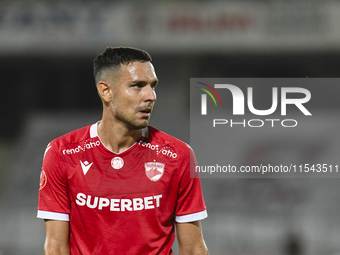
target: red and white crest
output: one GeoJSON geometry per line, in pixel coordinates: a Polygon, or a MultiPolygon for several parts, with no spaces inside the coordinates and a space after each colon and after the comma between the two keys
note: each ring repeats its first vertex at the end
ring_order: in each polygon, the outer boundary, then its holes
{"type": "Polygon", "coordinates": [[[158,181],[162,176],[164,172],[164,170],[165,164],[157,162],[147,162],[149,163],[145,163],[145,172],[147,177],[152,181],[158,181]]]}
{"type": "Polygon", "coordinates": [[[118,157],[114,157],[111,161],[111,166],[115,169],[121,169],[124,165],[124,160],[122,158],[118,157]]]}
{"type": "Polygon", "coordinates": [[[47,178],[46,174],[44,170],[41,171],[40,180],[40,185],[39,190],[43,189],[45,186],[47,182],[47,178]]]}

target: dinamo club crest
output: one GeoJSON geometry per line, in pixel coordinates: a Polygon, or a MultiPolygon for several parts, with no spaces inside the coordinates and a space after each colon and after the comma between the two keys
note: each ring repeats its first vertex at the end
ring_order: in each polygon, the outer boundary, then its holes
{"type": "Polygon", "coordinates": [[[158,181],[162,176],[164,172],[164,170],[165,164],[157,162],[147,162],[149,163],[145,163],[145,172],[147,177],[152,181],[158,181]]]}
{"type": "Polygon", "coordinates": [[[47,178],[46,174],[44,170],[42,170],[40,176],[40,185],[39,190],[43,189],[45,186],[47,182],[47,178]]]}

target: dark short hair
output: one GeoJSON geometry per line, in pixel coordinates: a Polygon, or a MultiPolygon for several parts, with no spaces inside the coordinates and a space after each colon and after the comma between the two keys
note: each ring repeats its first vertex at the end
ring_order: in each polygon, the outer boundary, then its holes
{"type": "Polygon", "coordinates": [[[102,74],[106,71],[112,68],[118,68],[122,65],[125,64],[125,65],[135,61],[144,62],[152,61],[151,57],[146,51],[135,48],[129,47],[107,47],[105,51],[101,54],[96,57],[93,62],[93,69],[94,77],[97,84],[100,81],[102,74]]]}

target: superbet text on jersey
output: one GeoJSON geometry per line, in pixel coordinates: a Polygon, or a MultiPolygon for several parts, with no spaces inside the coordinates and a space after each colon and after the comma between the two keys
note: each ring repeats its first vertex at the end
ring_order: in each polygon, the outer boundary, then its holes
{"type": "Polygon", "coordinates": [[[41,173],[38,212],[38,218],[66,221],[70,221],[70,247],[72,255],[81,254],[172,254],[171,247],[175,238],[174,227],[175,222],[189,222],[203,219],[207,217],[206,209],[203,198],[199,178],[190,178],[190,156],[196,164],[194,153],[188,145],[170,136],[151,127],[143,129],[143,135],[141,140],[120,154],[114,153],[106,148],[99,139],[97,132],[97,123],[67,134],[52,141],[46,149],[41,173]]]}

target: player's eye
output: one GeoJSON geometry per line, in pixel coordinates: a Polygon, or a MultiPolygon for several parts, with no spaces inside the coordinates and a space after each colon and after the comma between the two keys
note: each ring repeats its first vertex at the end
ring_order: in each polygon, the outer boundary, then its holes
{"type": "Polygon", "coordinates": [[[141,88],[145,85],[142,83],[135,83],[137,84],[133,84],[132,87],[141,88]]]}
{"type": "Polygon", "coordinates": [[[151,84],[151,88],[154,90],[155,90],[158,83],[156,82],[155,82],[151,84]]]}

